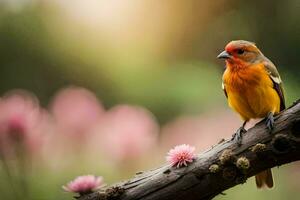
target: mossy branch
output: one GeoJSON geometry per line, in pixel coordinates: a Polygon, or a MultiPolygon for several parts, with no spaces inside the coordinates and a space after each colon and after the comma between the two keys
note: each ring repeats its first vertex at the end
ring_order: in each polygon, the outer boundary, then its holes
{"type": "Polygon", "coordinates": [[[244,134],[241,147],[230,140],[225,140],[199,155],[195,162],[186,167],[177,169],[169,166],[165,166],[149,171],[137,174],[135,177],[127,181],[121,182],[101,190],[84,196],[78,197],[81,200],[187,200],[206,200],[211,199],[225,190],[246,181],[250,177],[266,169],[295,161],[300,160],[300,101],[298,100],[294,105],[279,114],[275,118],[275,127],[273,134],[269,134],[263,121],[244,134]]]}

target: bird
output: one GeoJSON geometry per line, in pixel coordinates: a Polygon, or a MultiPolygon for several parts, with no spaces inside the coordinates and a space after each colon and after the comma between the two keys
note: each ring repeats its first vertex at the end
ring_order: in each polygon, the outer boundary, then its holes
{"type": "MultiPolygon", "coordinates": [[[[255,43],[244,40],[235,40],[230,42],[225,46],[225,50],[216,57],[220,59],[225,59],[226,67],[222,79],[222,87],[230,107],[239,114],[243,121],[242,126],[234,133],[232,140],[236,141],[238,145],[242,145],[242,135],[246,132],[245,127],[246,123],[251,119],[264,118],[269,133],[271,134],[274,127],[274,115],[285,109],[285,100],[282,82],[280,75],[276,67],[260,50],[255,43]]],[[[257,188],[272,188],[274,184],[271,169],[268,169],[259,173],[255,177],[257,188]]]]}

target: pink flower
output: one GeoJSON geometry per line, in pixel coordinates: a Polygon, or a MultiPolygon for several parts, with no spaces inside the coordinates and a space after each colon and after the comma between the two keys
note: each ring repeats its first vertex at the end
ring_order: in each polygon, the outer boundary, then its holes
{"type": "Polygon", "coordinates": [[[78,87],[68,87],[59,91],[54,98],[51,104],[51,112],[58,127],[59,131],[65,134],[75,134],[79,135],[89,133],[94,125],[98,124],[99,120],[104,112],[104,108],[95,95],[90,91],[84,88],[78,87]]]}
{"type": "Polygon", "coordinates": [[[23,150],[34,150],[36,146],[41,138],[39,134],[41,128],[40,124],[42,123],[42,116],[38,101],[35,96],[26,91],[20,90],[14,90],[5,95],[0,100],[0,151],[6,155],[12,154],[14,146],[22,144],[22,146],[27,148],[23,150]]]}
{"type": "Polygon", "coordinates": [[[195,149],[196,148],[189,145],[183,144],[175,147],[169,151],[167,156],[166,158],[169,163],[173,166],[181,167],[182,166],[187,166],[189,162],[190,163],[193,162],[196,157],[196,154],[194,153],[195,149]]]}
{"type": "Polygon", "coordinates": [[[0,132],[16,132],[20,134],[27,132],[37,125],[39,115],[39,111],[38,100],[34,96],[27,92],[22,90],[17,90],[9,93],[3,97],[0,101],[0,111],[1,109],[0,118],[0,132]]]}
{"type": "Polygon", "coordinates": [[[153,115],[149,111],[142,107],[137,106],[123,105],[119,105],[114,107],[107,112],[103,121],[102,127],[99,131],[102,133],[99,139],[95,141],[99,147],[99,141],[102,141],[101,147],[105,154],[114,160],[118,162],[127,161],[127,163],[129,159],[134,159],[141,158],[141,156],[153,151],[151,150],[155,147],[159,130],[159,127],[153,115]]]}
{"type": "Polygon", "coordinates": [[[61,187],[67,192],[72,192],[81,194],[85,194],[90,193],[97,189],[101,186],[103,185],[103,178],[92,175],[86,175],[82,176],[79,176],[72,181],[67,184],[68,185],[61,187]]]}

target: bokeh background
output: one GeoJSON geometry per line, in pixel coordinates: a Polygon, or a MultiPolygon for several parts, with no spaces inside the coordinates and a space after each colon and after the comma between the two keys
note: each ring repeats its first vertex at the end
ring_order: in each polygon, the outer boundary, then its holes
{"type": "MultiPolygon", "coordinates": [[[[61,186],[78,175],[91,174],[102,176],[107,184],[130,177],[136,172],[164,164],[166,152],[175,145],[186,143],[196,146],[198,153],[210,147],[221,139],[230,137],[241,123],[239,117],[228,108],[221,86],[221,78],[225,63],[217,60],[216,56],[230,40],[243,39],[254,41],[260,48],[277,66],[284,81],[287,106],[300,97],[300,73],[298,60],[300,49],[300,4],[298,0],[249,1],[233,0],[208,1],[188,0],[181,1],[137,0],[0,0],[0,143],[1,147],[0,198],[8,200],[19,199],[38,200],[71,199],[72,195],[62,191],[61,186]],[[5,133],[12,132],[12,136],[5,133]]],[[[295,163],[274,170],[276,187],[270,191],[257,191],[253,179],[249,179],[245,184],[226,191],[226,195],[215,199],[254,199],[258,200],[267,199],[277,200],[286,199],[296,199],[299,189],[299,164],[295,163]]]]}

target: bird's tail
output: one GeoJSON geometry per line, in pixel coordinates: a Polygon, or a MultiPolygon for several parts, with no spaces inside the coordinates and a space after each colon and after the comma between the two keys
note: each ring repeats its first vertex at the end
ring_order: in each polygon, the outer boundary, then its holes
{"type": "Polygon", "coordinates": [[[256,184],[257,188],[272,188],[274,184],[273,181],[272,173],[271,169],[267,169],[269,170],[266,170],[262,172],[261,172],[255,176],[256,184]]]}

